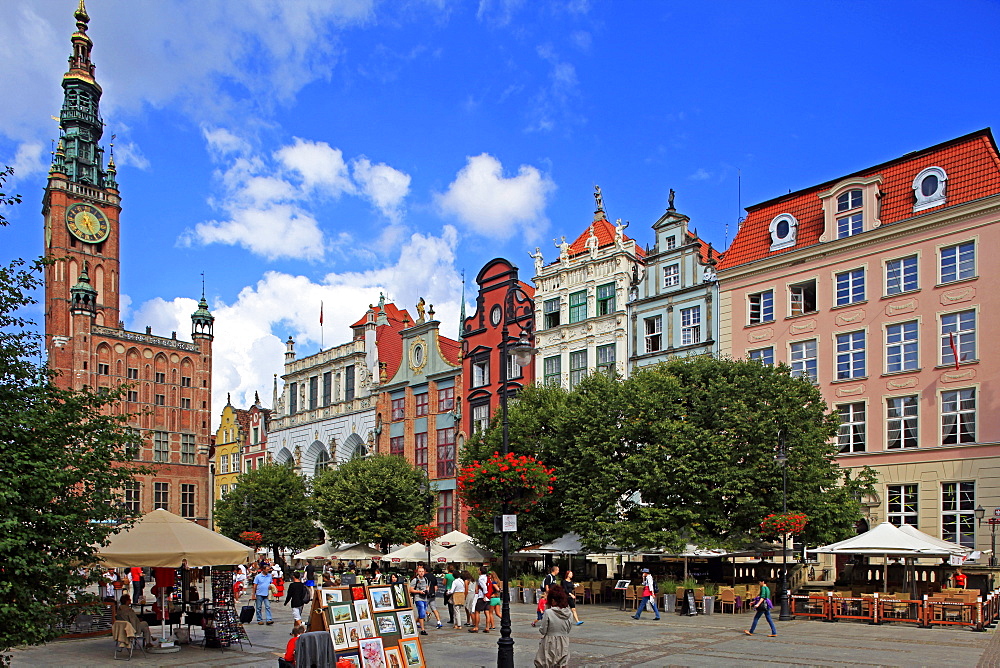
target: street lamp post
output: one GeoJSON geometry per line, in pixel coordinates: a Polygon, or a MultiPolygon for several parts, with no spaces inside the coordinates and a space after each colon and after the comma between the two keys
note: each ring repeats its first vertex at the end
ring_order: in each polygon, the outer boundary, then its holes
{"type": "MultiPolygon", "coordinates": [[[[998,524],[1000,524],[1000,509],[994,509],[994,516],[988,520],[991,532],[991,551],[989,561],[989,565],[992,569],[997,566],[996,548],[996,529],[998,524]]],[[[980,526],[985,515],[985,510],[980,504],[974,512],[980,526]]]]}
{"type": "MultiPolygon", "coordinates": [[[[533,304],[529,296],[516,284],[509,287],[503,298],[500,367],[500,388],[502,431],[502,455],[509,454],[508,413],[508,355],[513,353],[514,361],[521,367],[526,367],[530,362],[534,351],[531,344],[531,339],[533,328],[533,304]],[[519,328],[519,337],[514,345],[509,345],[509,325],[511,321],[519,328]]],[[[509,534],[501,518],[502,554],[502,579],[503,583],[500,636],[498,643],[497,668],[514,668],[514,641],[511,635],[511,625],[509,591],[509,534]]],[[[509,500],[506,496],[503,500],[502,511],[503,517],[509,514],[509,500]]]]}
{"type": "MultiPolygon", "coordinates": [[[[790,613],[789,597],[787,577],[787,532],[782,532],[782,565],[780,589],[781,593],[781,605],[779,621],[789,621],[793,619],[790,613]]],[[[787,514],[787,453],[784,432],[779,429],[778,436],[779,450],[776,459],[782,467],[782,503],[783,513],[787,514]]]]}

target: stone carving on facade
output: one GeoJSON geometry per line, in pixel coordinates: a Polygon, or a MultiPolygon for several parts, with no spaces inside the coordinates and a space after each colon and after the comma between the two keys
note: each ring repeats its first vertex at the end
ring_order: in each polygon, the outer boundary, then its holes
{"type": "Polygon", "coordinates": [[[585,244],[585,246],[592,260],[596,258],[599,246],[599,242],[596,235],[593,224],[588,228],[589,234],[585,244]]]}
{"type": "Polygon", "coordinates": [[[788,332],[793,335],[796,335],[813,331],[817,328],[817,322],[814,318],[802,321],[796,322],[789,325],[788,332]]]}
{"type": "Polygon", "coordinates": [[[752,330],[747,334],[747,341],[751,343],[756,343],[770,339],[773,335],[773,330],[770,328],[762,328],[764,329],[752,330]]]}
{"type": "Polygon", "coordinates": [[[975,368],[966,368],[964,369],[948,371],[941,374],[941,382],[948,382],[948,383],[972,380],[977,376],[975,368]]]}
{"type": "Polygon", "coordinates": [[[296,444],[294,447],[294,453],[293,457],[295,462],[295,466],[300,469],[301,463],[302,453],[300,444],[296,444]]]}
{"type": "Polygon", "coordinates": [[[599,185],[595,185],[595,191],[594,196],[596,204],[596,212],[604,212],[603,197],[601,189],[599,185]]]}
{"type": "Polygon", "coordinates": [[[975,288],[971,286],[963,287],[963,288],[947,291],[941,294],[940,302],[943,305],[958,303],[972,300],[976,294],[975,288]]]}
{"type": "Polygon", "coordinates": [[[838,314],[835,320],[838,325],[846,325],[856,323],[862,321],[865,316],[865,311],[861,309],[838,314]]]}
{"type": "Polygon", "coordinates": [[[566,242],[566,238],[563,234],[560,241],[553,240],[556,247],[559,248],[560,254],[560,260],[563,265],[568,262],[569,258],[569,248],[570,244],[566,242]]]}
{"type": "Polygon", "coordinates": [[[918,301],[914,298],[906,298],[908,299],[895,300],[888,303],[885,308],[885,312],[887,316],[891,317],[896,315],[908,313],[916,310],[918,306],[918,301]]]}
{"type": "Polygon", "coordinates": [[[534,254],[529,253],[529,257],[533,258],[534,262],[535,274],[538,275],[541,273],[544,266],[544,256],[541,252],[540,247],[536,247],[534,254]]]}
{"type": "Polygon", "coordinates": [[[865,393],[865,385],[861,384],[862,385],[841,386],[836,390],[836,394],[842,397],[859,395],[865,393]]]}
{"type": "Polygon", "coordinates": [[[425,301],[423,297],[421,297],[416,305],[416,309],[418,317],[416,323],[417,325],[425,323],[425,301]]]}
{"type": "Polygon", "coordinates": [[[917,385],[917,379],[913,377],[907,377],[905,378],[892,379],[886,382],[887,389],[891,390],[912,388],[917,385]]]}

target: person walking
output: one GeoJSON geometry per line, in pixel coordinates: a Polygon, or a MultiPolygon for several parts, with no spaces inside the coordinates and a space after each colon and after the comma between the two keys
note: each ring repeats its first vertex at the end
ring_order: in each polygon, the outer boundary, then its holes
{"type": "Polygon", "coordinates": [[[476,615],[473,621],[476,629],[478,629],[478,613],[484,613],[484,628],[482,632],[486,633],[493,628],[493,617],[490,605],[490,592],[489,569],[485,565],[480,567],[480,575],[477,581],[477,588],[476,615]]]}
{"type": "Polygon", "coordinates": [[[420,635],[427,635],[425,620],[427,616],[427,599],[429,588],[429,584],[424,566],[418,565],[416,571],[416,576],[410,581],[409,588],[417,613],[417,623],[420,630],[420,635]]]}
{"type": "Polygon", "coordinates": [[[547,602],[546,608],[539,626],[539,631],[542,637],[534,659],[534,668],[565,668],[569,666],[569,634],[572,627],[570,610],[567,596],[564,588],[557,586],[552,586],[546,596],[547,602]]]}
{"type": "Polygon", "coordinates": [[[455,608],[452,600],[451,587],[456,577],[456,569],[453,565],[448,567],[447,571],[443,578],[444,582],[444,601],[447,607],[449,615],[449,619],[448,624],[454,626],[455,622],[455,608]]]}
{"type": "Polygon", "coordinates": [[[291,603],[291,608],[294,624],[300,624],[302,619],[301,615],[304,605],[309,599],[305,585],[301,581],[301,574],[297,571],[292,574],[293,581],[287,589],[284,605],[291,603]]]}
{"type": "Polygon", "coordinates": [[[759,619],[763,615],[766,619],[770,627],[771,632],[768,637],[777,637],[776,629],[771,616],[770,611],[772,604],[770,599],[771,595],[770,589],[767,585],[765,580],[761,579],[759,582],[760,586],[760,595],[754,599],[751,605],[756,611],[752,624],[750,629],[743,632],[747,635],[753,635],[759,619]]]}
{"type": "Polygon", "coordinates": [[[141,567],[131,567],[129,570],[131,583],[132,583],[132,600],[139,602],[143,595],[145,580],[143,571],[141,567]]]}
{"type": "Polygon", "coordinates": [[[270,566],[265,566],[263,570],[255,576],[253,581],[255,597],[256,614],[259,626],[264,624],[272,625],[273,621],[269,597],[271,584],[273,579],[270,566]],[[266,616],[266,622],[262,614],[262,605],[266,616]]]}
{"type": "Polygon", "coordinates": [[[437,593],[439,580],[437,575],[432,572],[427,572],[426,575],[428,582],[427,607],[428,613],[428,620],[431,613],[436,619],[436,628],[441,629],[443,625],[436,603],[437,593]]]}
{"type": "MultiPolygon", "coordinates": [[[[550,569],[550,571],[543,580],[542,585],[542,593],[543,597],[547,595],[548,592],[557,582],[559,570],[559,566],[553,565],[550,569]]],[[[540,620],[541,622],[543,615],[543,606],[539,605],[536,611],[536,620],[531,623],[534,628],[540,620]]]]}
{"type": "MultiPolygon", "coordinates": [[[[476,589],[475,580],[470,572],[466,570],[462,572],[462,577],[464,581],[466,594],[465,598],[466,622],[465,626],[473,627],[473,619],[478,625],[478,613],[476,613],[476,589]]],[[[469,632],[475,632],[474,630],[469,632]]]]}
{"type": "Polygon", "coordinates": [[[307,561],[305,569],[305,580],[304,585],[308,588],[310,599],[312,598],[315,585],[315,577],[316,569],[311,561],[307,561]]]}
{"type": "Polygon", "coordinates": [[[493,619],[493,625],[490,630],[494,630],[496,622],[500,620],[502,615],[501,608],[502,587],[498,576],[494,571],[490,571],[489,576],[489,584],[490,588],[489,595],[489,601],[493,619]]]}
{"type": "MultiPolygon", "coordinates": [[[[458,576],[454,576],[454,566],[450,575],[452,575],[452,581],[449,587],[448,592],[450,602],[449,609],[452,615],[452,628],[458,630],[462,629],[461,618],[461,612],[465,607],[465,603],[467,592],[466,581],[471,579],[470,575],[464,571],[458,576]]],[[[469,616],[466,608],[466,619],[468,623],[469,616]]]]}
{"type": "Polygon", "coordinates": [[[581,625],[584,623],[579,618],[576,605],[577,599],[575,592],[577,584],[573,579],[574,575],[573,571],[567,569],[562,581],[562,585],[568,597],[568,604],[573,616],[576,625],[581,625]]]}
{"type": "Polygon", "coordinates": [[[643,592],[643,597],[636,614],[632,617],[637,620],[641,618],[641,613],[644,611],[648,601],[652,601],[653,612],[655,616],[654,620],[660,620],[660,614],[656,604],[655,588],[653,579],[648,568],[642,568],[643,592]]]}

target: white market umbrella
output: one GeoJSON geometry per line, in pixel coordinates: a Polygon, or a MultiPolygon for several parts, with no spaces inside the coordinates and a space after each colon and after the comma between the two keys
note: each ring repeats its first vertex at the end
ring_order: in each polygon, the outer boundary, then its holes
{"type": "Polygon", "coordinates": [[[332,551],[329,558],[346,561],[350,560],[371,559],[378,559],[382,557],[383,553],[376,549],[366,544],[349,544],[340,546],[332,551]]]}
{"type": "Polygon", "coordinates": [[[834,554],[853,554],[919,557],[924,556],[946,556],[953,553],[950,549],[944,546],[942,541],[938,544],[904,531],[889,522],[883,522],[865,533],[825,546],[810,549],[811,552],[834,554]]]}
{"type": "Polygon", "coordinates": [[[301,559],[305,560],[310,559],[328,559],[331,555],[337,546],[333,545],[328,542],[323,542],[325,543],[293,555],[293,559],[301,559]]]}
{"type": "Polygon", "coordinates": [[[455,546],[472,540],[470,536],[458,530],[453,530],[435,539],[435,541],[444,546],[449,547],[455,546]]]}
{"type": "MultiPolygon", "coordinates": [[[[427,546],[423,543],[416,542],[404,547],[400,548],[380,558],[385,561],[396,563],[405,562],[419,562],[427,559],[427,546]]],[[[432,542],[430,553],[432,559],[440,555],[448,549],[432,542]]]]}
{"type": "Polygon", "coordinates": [[[482,563],[490,560],[494,558],[494,554],[467,541],[448,549],[438,557],[439,562],[443,557],[447,562],[454,563],[482,563]]]}
{"type": "Polygon", "coordinates": [[[911,525],[905,524],[898,527],[900,531],[923,541],[939,547],[947,551],[951,554],[966,556],[972,553],[972,549],[958,544],[940,539],[919,530],[911,525]]]}

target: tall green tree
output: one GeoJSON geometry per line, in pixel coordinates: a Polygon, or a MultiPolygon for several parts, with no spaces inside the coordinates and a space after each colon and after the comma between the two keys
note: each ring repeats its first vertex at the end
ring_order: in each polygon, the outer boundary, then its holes
{"type": "MultiPolygon", "coordinates": [[[[130,415],[113,414],[112,408],[122,397],[123,389],[68,391],[56,387],[52,373],[32,360],[40,359],[42,342],[23,310],[35,303],[31,293],[40,287],[41,260],[32,263],[16,260],[0,268],[0,571],[0,653],[21,644],[40,644],[58,635],[56,624],[79,611],[57,606],[71,600],[90,602],[95,598],[79,592],[85,587],[98,581],[98,573],[79,566],[97,563],[96,552],[118,528],[128,525],[128,511],[120,504],[123,489],[142,468],[132,463],[139,439],[127,425],[130,415]]],[[[15,204],[20,198],[0,192],[0,204],[15,204]]],[[[0,187],[11,172],[7,169],[0,172],[0,187]]],[[[7,224],[0,214],[0,226],[7,224]]]]}
{"type": "Polygon", "coordinates": [[[251,530],[259,532],[263,539],[262,544],[272,549],[275,560],[280,560],[280,548],[304,549],[316,544],[323,536],[315,524],[306,482],[288,466],[277,464],[267,464],[241,474],[236,483],[225,496],[215,503],[215,521],[222,534],[238,541],[241,532],[251,530]]]}
{"type": "Polygon", "coordinates": [[[313,480],[313,501],[320,521],[332,540],[354,543],[378,543],[384,553],[394,543],[415,541],[414,527],[431,521],[434,509],[434,494],[429,488],[426,474],[403,458],[395,455],[377,455],[369,458],[356,457],[332,469],[328,469],[313,480]]]}
{"type": "MultiPolygon", "coordinates": [[[[556,469],[555,491],[519,522],[518,544],[539,542],[575,530],[589,548],[597,550],[612,545],[628,549],[681,548],[689,542],[708,547],[739,547],[754,535],[763,516],[782,509],[782,465],[776,457],[781,442],[787,451],[788,510],[805,512],[811,520],[803,539],[814,544],[846,537],[862,514],[857,499],[874,484],[874,474],[865,468],[855,477],[848,476],[835,462],[838,418],[830,415],[818,389],[806,380],[792,377],[788,368],[764,366],[758,363],[700,357],[673,361],[638,371],[625,381],[594,373],[570,391],[551,387],[528,387],[509,408],[510,449],[519,454],[532,454],[556,469]]],[[[501,427],[496,418],[488,430],[470,438],[462,455],[463,465],[500,449],[501,427]]],[[[492,547],[497,542],[488,523],[469,522],[475,536],[492,547]]]]}

